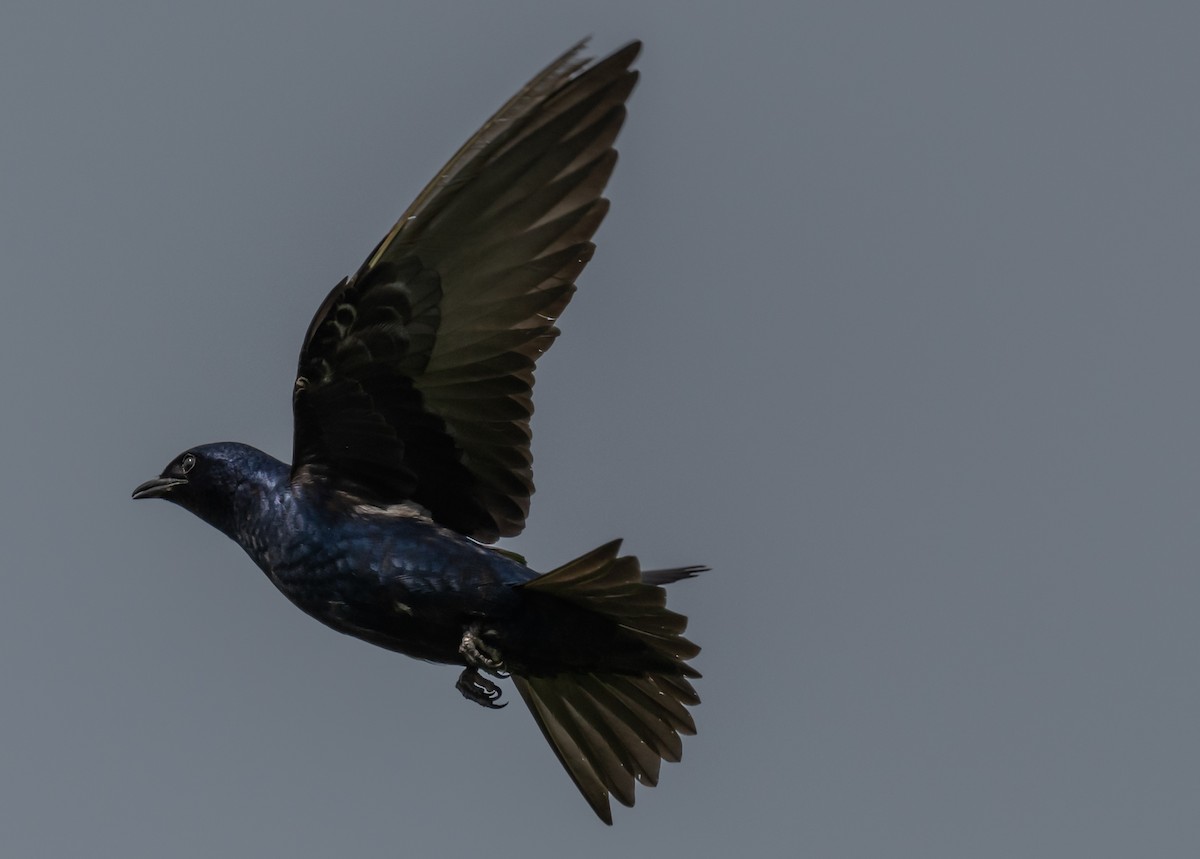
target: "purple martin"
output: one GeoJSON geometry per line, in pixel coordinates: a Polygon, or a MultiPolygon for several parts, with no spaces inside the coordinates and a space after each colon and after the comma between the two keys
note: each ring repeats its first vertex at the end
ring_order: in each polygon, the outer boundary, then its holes
{"type": "Polygon", "coordinates": [[[597,816],[611,825],[610,796],[631,807],[636,783],[656,785],[662,760],[679,761],[682,736],[696,733],[688,708],[699,703],[689,661],[700,649],[683,636],[687,619],[666,608],[665,585],[705,569],[695,566],[646,572],[613,541],[542,575],[514,554],[487,545],[523,531],[533,491],[530,423],[535,363],[560,333],[555,325],[595,247],[590,240],[609,208],[602,193],[616,163],[615,143],[638,73],[630,68],[641,47],[636,41],[597,63],[581,57],[582,42],[557,59],[500,108],[431,181],[354,274],[338,283],[316,312],[303,341],[293,390],[294,436],[291,466],[245,444],[226,442],[189,448],[133,493],[134,499],[161,498],[179,505],[235,540],[295,606],[335,630],[416,658],[463,667],[456,687],[466,698],[487,707],[502,707],[497,679],[510,678],[558,758],[597,816]]]}

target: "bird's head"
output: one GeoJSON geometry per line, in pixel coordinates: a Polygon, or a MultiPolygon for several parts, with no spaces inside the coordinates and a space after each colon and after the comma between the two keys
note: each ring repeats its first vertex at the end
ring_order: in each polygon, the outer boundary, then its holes
{"type": "Polygon", "coordinates": [[[180,454],[171,461],[159,476],[141,484],[132,493],[133,499],[161,498],[175,503],[231,536],[240,501],[246,501],[240,496],[261,495],[261,490],[287,472],[283,463],[252,447],[238,443],[226,442],[194,447],[180,454]]]}

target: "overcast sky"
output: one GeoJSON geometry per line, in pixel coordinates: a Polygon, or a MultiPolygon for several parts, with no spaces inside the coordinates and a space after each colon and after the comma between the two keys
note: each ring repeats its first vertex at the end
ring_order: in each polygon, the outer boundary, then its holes
{"type": "Polygon", "coordinates": [[[573,856],[1054,857],[1195,856],[1200,850],[1200,397],[1200,110],[1196,4],[609,2],[261,4],[7,3],[0,13],[0,224],[4,598],[0,599],[0,839],[5,855],[63,857],[573,856]],[[462,701],[452,668],[425,665],[335,634],[292,608],[230,540],[170,504],[130,502],[129,492],[189,445],[232,438],[289,458],[291,376],[303,332],[326,291],[359,263],[421,187],[479,124],[548,60],[588,33],[598,54],[640,37],[646,44],[597,253],[537,378],[534,450],[538,487],[527,532],[509,545],[546,570],[619,535],[650,566],[707,562],[714,571],[670,590],[701,646],[699,734],[610,830],[591,816],[520,703],[496,714],[462,701]]]}

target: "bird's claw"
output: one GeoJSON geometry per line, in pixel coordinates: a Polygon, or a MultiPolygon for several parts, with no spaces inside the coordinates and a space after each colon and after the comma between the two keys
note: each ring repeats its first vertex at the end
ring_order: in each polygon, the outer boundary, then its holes
{"type": "Polygon", "coordinates": [[[499,702],[502,693],[500,688],[491,680],[482,676],[476,668],[468,667],[460,674],[455,687],[462,693],[465,698],[489,709],[500,709],[506,706],[508,702],[499,702]]]}
{"type": "Polygon", "coordinates": [[[465,630],[460,643],[459,652],[471,668],[481,669],[498,678],[504,678],[509,676],[502,658],[498,650],[484,642],[478,625],[472,625],[465,630]]]}

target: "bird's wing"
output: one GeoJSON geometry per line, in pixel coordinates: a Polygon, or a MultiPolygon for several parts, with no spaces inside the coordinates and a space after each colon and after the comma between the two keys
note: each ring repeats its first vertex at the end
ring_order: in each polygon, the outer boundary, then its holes
{"type": "Polygon", "coordinates": [[[602,193],[617,159],[613,147],[637,73],[629,68],[641,48],[636,41],[594,65],[580,58],[582,42],[548,66],[489,119],[420,194],[355,275],[336,286],[315,315],[303,344],[293,399],[295,423],[293,481],[326,480],[372,503],[417,502],[443,525],[485,542],[522,531],[533,490],[529,425],[534,364],[559,333],[554,323],[575,290],[574,281],[592,255],[591,237],[608,209],[602,193]]]}

